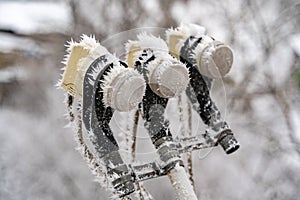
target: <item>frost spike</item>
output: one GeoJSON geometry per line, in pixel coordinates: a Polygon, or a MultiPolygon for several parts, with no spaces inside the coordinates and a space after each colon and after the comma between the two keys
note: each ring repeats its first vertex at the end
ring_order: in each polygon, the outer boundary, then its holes
{"type": "MultiPolygon", "coordinates": [[[[80,98],[82,97],[82,86],[87,67],[97,58],[102,55],[109,54],[111,59],[109,62],[113,63],[114,66],[110,72],[104,77],[103,86],[104,98],[103,100],[106,106],[110,106],[115,109],[121,111],[129,111],[136,107],[143,97],[145,89],[145,84],[141,75],[132,69],[127,69],[123,66],[121,66],[118,59],[110,54],[107,49],[97,42],[94,36],[82,35],[79,43],[75,42],[72,40],[67,43],[67,54],[64,58],[63,63],[65,67],[63,75],[59,85],[70,94],[75,97],[80,98]],[[131,93],[127,94],[129,90],[131,93]]],[[[93,75],[94,79],[90,81],[91,85],[95,79],[95,77],[101,69],[101,66],[94,69],[93,75]]]]}
{"type": "Polygon", "coordinates": [[[86,69],[96,58],[105,53],[108,53],[108,51],[96,41],[94,37],[89,37],[86,35],[82,35],[80,43],[74,42],[72,38],[65,46],[67,47],[66,51],[67,53],[64,57],[63,61],[64,67],[64,71],[60,82],[60,86],[71,95],[75,97],[82,97],[82,87],[83,77],[86,69]]]}

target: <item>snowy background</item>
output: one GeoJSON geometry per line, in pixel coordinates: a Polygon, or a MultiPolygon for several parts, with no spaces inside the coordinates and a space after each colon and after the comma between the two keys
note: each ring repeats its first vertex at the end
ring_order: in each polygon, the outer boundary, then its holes
{"type": "MultiPolygon", "coordinates": [[[[98,0],[10,1],[0,1],[0,163],[0,199],[6,200],[37,199],[49,200],[76,199],[108,199],[109,195],[96,183],[88,168],[76,150],[72,129],[66,127],[65,109],[63,92],[54,87],[59,78],[61,62],[65,53],[64,43],[72,37],[77,41],[82,33],[95,34],[97,39],[104,41],[113,35],[133,28],[148,27],[168,28],[178,26],[180,22],[195,23],[205,26],[213,37],[228,44],[233,48],[235,59],[233,68],[227,77],[223,79],[226,97],[220,79],[216,84],[214,96],[241,144],[240,150],[231,155],[225,155],[221,148],[216,148],[205,157],[207,151],[193,153],[196,192],[200,199],[207,200],[228,199],[299,199],[300,193],[300,26],[300,0],[225,0],[221,1],[195,0],[109,1],[98,0]]],[[[156,199],[174,199],[172,189],[167,178],[163,177],[158,179],[145,182],[145,185],[156,199]]],[[[153,150],[145,138],[145,132],[140,127],[140,147],[149,146],[149,148],[139,148],[142,155],[152,155],[153,150]]],[[[167,115],[174,125],[178,119],[177,102],[174,98],[170,103],[167,115]]],[[[193,134],[201,132],[201,122],[193,112],[193,134]]],[[[124,120],[126,116],[120,114],[118,120],[113,120],[114,131],[122,135],[121,125],[116,122],[124,120]]],[[[178,132],[176,125],[172,130],[178,132]]]]}

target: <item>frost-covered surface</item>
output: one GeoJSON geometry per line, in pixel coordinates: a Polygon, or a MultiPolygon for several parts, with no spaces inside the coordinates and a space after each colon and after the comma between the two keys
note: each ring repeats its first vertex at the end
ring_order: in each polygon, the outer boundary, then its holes
{"type": "Polygon", "coordinates": [[[175,191],[176,200],[197,200],[197,198],[195,195],[193,188],[190,183],[187,175],[185,169],[177,164],[174,169],[171,170],[168,175],[170,177],[171,183],[175,191]]]}
{"type": "MultiPolygon", "coordinates": [[[[290,46],[297,43],[289,41],[299,30],[299,8],[297,0],[244,1],[240,0],[216,1],[175,1],[166,8],[162,4],[167,1],[140,1],[130,4],[120,4],[125,1],[100,1],[88,0],[80,2],[79,10],[86,21],[85,25],[94,25],[72,31],[77,37],[84,33],[88,34],[97,32],[104,37],[97,36],[102,41],[110,34],[136,27],[150,26],[171,27],[170,23],[163,24],[169,15],[178,25],[182,21],[188,23],[192,22],[206,27],[208,33],[217,39],[230,45],[234,51],[234,65],[228,76],[224,80],[227,98],[224,100],[224,90],[220,81],[214,83],[213,98],[230,124],[241,144],[241,149],[227,157],[220,148],[216,148],[207,157],[208,150],[193,153],[194,163],[193,163],[196,192],[200,199],[210,200],[215,199],[229,200],[236,199],[294,199],[300,196],[299,191],[300,180],[299,175],[299,154],[296,150],[294,142],[299,141],[299,112],[299,89],[293,82],[293,68],[299,69],[299,62],[295,66],[294,50],[290,46]],[[290,108],[284,115],[282,108],[290,108]],[[265,47],[271,44],[268,52],[265,47]],[[287,104],[281,104],[285,98],[287,104]],[[288,118],[293,123],[287,124],[288,118]],[[293,140],[290,136],[296,136],[293,140]]],[[[56,43],[58,48],[48,47],[50,53],[38,60],[27,62],[16,60],[14,64],[28,72],[28,77],[15,85],[1,84],[1,94],[7,99],[1,103],[0,121],[1,125],[0,138],[0,199],[10,199],[14,200],[25,199],[109,199],[109,195],[99,187],[99,183],[91,182],[94,178],[75,148],[72,128],[63,128],[68,122],[64,117],[63,93],[52,88],[59,78],[60,63],[64,53],[63,44],[69,37],[56,43]]],[[[145,186],[156,199],[175,199],[173,190],[167,176],[144,182],[145,186]]],[[[143,128],[143,120],[139,120],[138,130],[137,159],[144,162],[157,158],[147,133],[143,128]]],[[[170,119],[171,129],[175,136],[180,134],[180,125],[176,99],[171,99],[167,108],[167,118],[170,119]]],[[[121,114],[113,118],[112,123],[114,132],[122,134],[125,130],[120,127],[120,121],[132,121],[129,116],[121,114]]],[[[204,127],[194,111],[192,117],[193,134],[203,133],[204,127]]],[[[111,46],[116,46],[121,44],[110,42],[111,46]]]]}
{"type": "MultiPolygon", "coordinates": [[[[184,91],[187,86],[189,78],[188,71],[184,65],[180,62],[171,56],[168,52],[169,50],[166,42],[162,39],[146,33],[142,33],[136,36],[138,40],[134,41],[130,41],[126,43],[127,62],[136,62],[140,57],[144,57],[144,50],[151,49],[155,58],[150,60],[144,67],[148,68],[147,69],[147,77],[144,78],[149,84],[152,90],[158,95],[165,98],[168,98],[180,95],[184,91]]],[[[147,58],[143,59],[147,61],[147,58]]]]}
{"type": "Polygon", "coordinates": [[[126,68],[123,66],[115,66],[105,78],[103,82],[103,88],[104,100],[105,104],[110,106],[117,110],[125,112],[125,111],[129,111],[138,107],[138,105],[141,101],[144,95],[146,85],[143,78],[137,71],[130,68],[126,68]]]}

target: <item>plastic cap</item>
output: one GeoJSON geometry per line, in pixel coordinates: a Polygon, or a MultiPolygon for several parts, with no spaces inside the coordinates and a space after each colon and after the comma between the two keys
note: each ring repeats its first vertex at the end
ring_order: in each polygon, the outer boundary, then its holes
{"type": "Polygon", "coordinates": [[[164,98],[168,98],[177,96],[181,94],[186,88],[189,81],[189,76],[188,71],[185,66],[184,64],[178,63],[172,63],[165,61],[158,65],[153,71],[150,75],[149,80],[149,84],[151,89],[158,95],[164,98]]]}
{"type": "Polygon", "coordinates": [[[212,44],[205,48],[202,53],[201,56],[200,61],[198,64],[199,70],[202,74],[212,78],[217,78],[224,77],[230,70],[232,66],[233,62],[233,53],[230,47],[226,45],[218,43],[212,43],[212,44]]]}
{"type": "Polygon", "coordinates": [[[129,69],[122,72],[117,76],[113,79],[107,91],[107,104],[113,108],[119,111],[129,111],[137,107],[138,105],[142,100],[145,93],[146,86],[143,78],[138,72],[133,70],[134,69],[129,69]]]}

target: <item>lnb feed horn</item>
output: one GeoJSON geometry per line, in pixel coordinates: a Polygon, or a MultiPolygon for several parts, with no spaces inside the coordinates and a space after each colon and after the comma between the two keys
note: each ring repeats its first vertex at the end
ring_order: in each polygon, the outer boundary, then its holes
{"type": "Polygon", "coordinates": [[[132,67],[139,58],[146,59],[149,61],[143,63],[143,67],[147,68],[147,73],[144,78],[149,85],[153,92],[159,96],[165,98],[169,98],[179,96],[186,89],[189,79],[189,73],[184,64],[179,61],[168,53],[168,47],[164,40],[160,38],[144,33],[137,35],[137,40],[133,41],[129,41],[126,45],[127,52],[126,53],[128,66],[132,67]],[[143,52],[144,50],[148,50],[153,52],[153,57],[148,59],[143,52]]]}
{"type": "Polygon", "coordinates": [[[219,78],[223,77],[228,74],[232,67],[233,61],[233,52],[231,48],[227,45],[219,41],[217,41],[212,37],[206,35],[206,31],[204,27],[198,25],[192,24],[183,24],[175,29],[169,29],[166,33],[167,40],[170,49],[170,53],[179,59],[180,54],[180,50],[183,46],[185,40],[190,39],[197,39],[198,41],[193,48],[193,52],[189,55],[195,59],[197,68],[201,74],[211,78],[219,78]]]}
{"type": "MultiPolygon", "coordinates": [[[[159,95],[154,91],[150,87],[150,83],[148,80],[147,82],[146,93],[140,106],[140,111],[145,122],[144,125],[159,156],[160,160],[160,166],[162,167],[162,171],[166,172],[171,182],[176,195],[176,199],[182,199],[197,200],[197,198],[189,179],[184,168],[182,158],[181,160],[180,154],[177,143],[173,139],[172,135],[169,128],[169,123],[167,119],[165,119],[164,114],[168,102],[168,98],[164,98],[159,95]]],[[[147,49],[147,48],[141,51],[134,64],[134,68],[138,70],[142,74],[143,74],[146,80],[148,76],[149,71],[148,70],[147,63],[156,58],[156,55],[152,49],[147,49]]]]}
{"type": "Polygon", "coordinates": [[[210,97],[211,84],[214,78],[222,77],[227,73],[231,67],[233,58],[231,50],[207,35],[204,28],[200,26],[191,24],[183,24],[175,29],[171,29],[167,30],[166,35],[169,46],[169,52],[182,61],[189,70],[190,78],[189,84],[186,91],[187,96],[193,105],[193,109],[198,113],[205,125],[208,126],[207,130],[210,135],[216,138],[219,143],[227,154],[235,152],[240,146],[228,124],[224,119],[222,119],[220,111],[210,97]],[[213,59],[219,59],[220,62],[217,62],[213,59]],[[202,61],[205,64],[201,64],[202,61]]]}
{"type": "MultiPolygon", "coordinates": [[[[109,64],[114,65],[108,74],[107,72],[101,81],[104,95],[103,100],[106,106],[109,106],[118,111],[129,111],[137,107],[137,106],[142,99],[145,91],[145,83],[142,76],[140,76],[138,72],[130,68],[128,68],[126,64],[121,65],[116,57],[110,56],[109,64]]],[[[88,66],[90,66],[95,59],[101,56],[110,54],[106,48],[96,41],[94,37],[90,37],[83,35],[81,40],[78,42],[71,41],[67,46],[68,47],[64,62],[65,66],[61,81],[60,81],[59,85],[71,95],[76,98],[81,99],[83,94],[83,80],[88,66]]],[[[98,66],[91,73],[95,76],[98,70],[102,67],[98,66]]]]}
{"type": "Polygon", "coordinates": [[[82,100],[82,119],[98,157],[104,161],[112,185],[120,196],[124,196],[134,191],[133,178],[128,167],[123,161],[118,151],[119,147],[110,128],[109,123],[112,117],[114,109],[121,111],[127,111],[135,108],[142,99],[145,92],[145,82],[142,76],[136,71],[127,67],[127,65],[119,60],[111,54],[92,37],[83,35],[79,43],[71,41],[68,45],[68,53],[64,61],[65,67],[60,85],[68,93],[80,101],[82,100]]]}
{"type": "MultiPolygon", "coordinates": [[[[82,107],[83,111],[83,122],[88,132],[92,135],[91,140],[98,155],[104,162],[107,169],[107,174],[112,185],[118,193],[120,197],[125,196],[135,191],[134,184],[134,179],[131,175],[131,170],[123,161],[119,152],[119,147],[114,137],[109,125],[111,119],[113,115],[113,110],[110,106],[106,106],[103,101],[104,95],[103,88],[103,83],[104,77],[108,75],[114,67],[114,63],[110,62],[113,57],[110,53],[99,57],[90,65],[85,74],[83,86],[83,103],[82,107]]],[[[120,62],[121,66],[126,64],[120,62]]]]}

